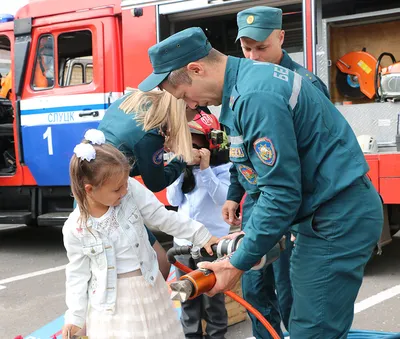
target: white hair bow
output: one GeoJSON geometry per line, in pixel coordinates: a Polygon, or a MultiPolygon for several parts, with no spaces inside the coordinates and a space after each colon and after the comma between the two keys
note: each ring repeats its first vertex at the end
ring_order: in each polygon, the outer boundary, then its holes
{"type": "Polygon", "coordinates": [[[90,141],[91,144],[95,144],[100,145],[105,143],[106,142],[104,133],[102,131],[95,129],[90,129],[85,133],[84,138],[89,141],[90,141]]]}
{"type": "Polygon", "coordinates": [[[105,143],[105,136],[103,132],[99,130],[93,129],[91,129],[86,132],[84,138],[91,143],[81,143],[75,146],[74,151],[75,154],[79,159],[88,161],[89,162],[97,157],[96,156],[96,151],[93,145],[100,145],[105,143]]]}

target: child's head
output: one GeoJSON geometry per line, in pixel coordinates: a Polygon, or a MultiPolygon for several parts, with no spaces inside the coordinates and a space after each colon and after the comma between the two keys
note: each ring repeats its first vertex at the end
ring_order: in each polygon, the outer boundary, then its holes
{"type": "Polygon", "coordinates": [[[188,123],[192,138],[192,146],[197,149],[204,148],[209,149],[211,152],[210,166],[217,166],[229,162],[229,150],[226,143],[228,143],[226,134],[220,130],[221,127],[216,116],[210,113],[206,113],[202,111],[195,116],[193,120],[188,123]]]}
{"type": "Polygon", "coordinates": [[[188,123],[192,137],[193,147],[198,148],[206,148],[211,150],[219,148],[219,145],[212,141],[211,131],[220,131],[220,125],[216,116],[210,113],[201,112],[195,115],[194,119],[188,123]]]}
{"type": "Polygon", "coordinates": [[[70,177],[72,193],[78,204],[81,214],[81,222],[85,223],[89,217],[89,210],[90,206],[115,206],[119,204],[122,198],[127,192],[127,186],[130,167],[127,159],[121,152],[111,145],[105,143],[105,138],[103,132],[96,130],[90,130],[86,132],[84,140],[80,144],[75,147],[73,156],[70,162],[70,177]]]}

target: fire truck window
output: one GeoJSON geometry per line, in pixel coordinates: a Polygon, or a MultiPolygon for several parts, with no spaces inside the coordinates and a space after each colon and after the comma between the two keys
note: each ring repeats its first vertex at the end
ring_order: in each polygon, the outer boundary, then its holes
{"type": "Polygon", "coordinates": [[[92,33],[86,29],[82,31],[70,32],[62,34],[58,37],[58,51],[59,73],[59,85],[63,87],[90,84],[93,79],[93,65],[92,42],[92,33]]]}
{"type": "Polygon", "coordinates": [[[35,90],[39,90],[51,88],[54,86],[54,43],[52,35],[46,35],[40,37],[38,41],[36,56],[32,86],[35,90]]]}
{"type": "Polygon", "coordinates": [[[77,85],[88,84],[92,82],[93,78],[93,61],[91,57],[87,57],[85,58],[79,58],[67,60],[63,69],[64,70],[63,77],[60,81],[60,86],[72,86],[77,85]]]}
{"type": "MultiPolygon", "coordinates": [[[[0,98],[8,99],[11,92],[11,88],[12,84],[11,82],[12,76],[10,72],[11,66],[11,55],[10,51],[11,47],[9,37],[0,35],[0,98]]],[[[1,118],[1,112],[0,114],[0,120],[1,118]]]]}

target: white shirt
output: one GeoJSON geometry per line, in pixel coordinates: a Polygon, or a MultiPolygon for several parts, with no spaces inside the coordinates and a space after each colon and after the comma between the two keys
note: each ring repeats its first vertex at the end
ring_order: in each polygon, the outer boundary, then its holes
{"type": "MultiPolygon", "coordinates": [[[[114,246],[114,248],[117,274],[120,274],[134,271],[141,268],[140,267],[139,263],[136,259],[136,255],[130,242],[128,238],[124,235],[116,217],[116,212],[115,207],[110,207],[105,214],[98,218],[92,217],[93,220],[98,223],[98,228],[102,230],[106,234],[107,234],[110,241],[114,246]]],[[[122,227],[126,226],[127,221],[125,221],[122,227]]]]}
{"type": "MultiPolygon", "coordinates": [[[[191,192],[186,194],[182,193],[183,174],[171,185],[167,189],[167,199],[172,206],[177,206],[179,213],[183,214],[205,225],[212,235],[219,237],[225,236],[229,233],[230,227],[222,218],[222,207],[227,198],[227,194],[230,183],[230,175],[229,170],[232,163],[228,163],[214,167],[209,167],[204,170],[197,168],[193,169],[193,173],[196,181],[195,189],[191,192]]],[[[174,241],[181,246],[191,244],[186,240],[174,237],[174,241]]]]}

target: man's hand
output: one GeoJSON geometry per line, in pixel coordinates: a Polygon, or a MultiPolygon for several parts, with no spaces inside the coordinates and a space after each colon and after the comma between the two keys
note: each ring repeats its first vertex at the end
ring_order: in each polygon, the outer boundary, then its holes
{"type": "Polygon", "coordinates": [[[196,165],[200,164],[200,161],[201,159],[199,150],[198,150],[194,148],[192,150],[192,161],[187,163],[189,164],[187,165],[196,165]]]}
{"type": "Polygon", "coordinates": [[[66,324],[63,326],[62,333],[62,339],[68,339],[72,338],[72,336],[78,333],[78,332],[81,328],[72,324],[66,324]]]}
{"type": "Polygon", "coordinates": [[[228,239],[232,240],[238,237],[239,235],[244,234],[246,233],[242,231],[238,232],[235,232],[227,235],[220,238],[219,238],[218,242],[219,242],[224,239],[228,239]]]}
{"type": "Polygon", "coordinates": [[[206,294],[211,297],[219,293],[229,290],[233,289],[243,273],[244,272],[236,268],[232,265],[228,259],[227,259],[216,262],[202,262],[198,264],[198,267],[204,268],[213,271],[216,277],[216,283],[212,289],[206,294]]]}
{"type": "Polygon", "coordinates": [[[207,149],[205,148],[201,148],[199,152],[200,152],[200,170],[204,170],[209,167],[210,163],[211,152],[207,149]]]}
{"type": "Polygon", "coordinates": [[[219,239],[217,237],[213,236],[212,236],[208,242],[203,246],[206,250],[209,255],[212,256],[213,254],[213,252],[211,248],[211,245],[216,244],[218,243],[219,239]]]}
{"type": "Polygon", "coordinates": [[[240,226],[241,224],[241,218],[237,217],[236,212],[239,207],[239,203],[236,202],[231,200],[227,200],[223,206],[222,209],[222,215],[225,222],[232,226],[240,226]]]}

